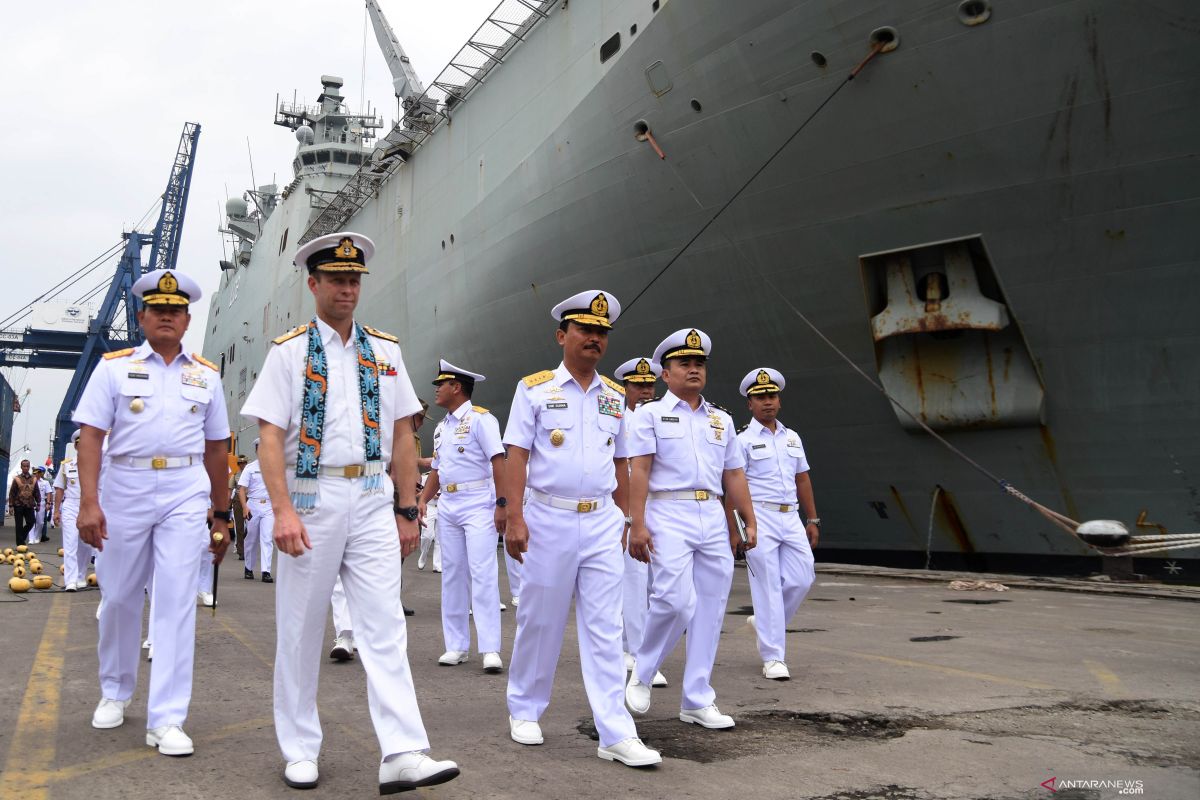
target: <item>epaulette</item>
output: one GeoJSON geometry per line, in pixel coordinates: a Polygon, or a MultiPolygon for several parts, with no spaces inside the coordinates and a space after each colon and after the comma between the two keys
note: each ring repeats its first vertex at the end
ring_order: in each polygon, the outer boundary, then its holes
{"type": "Polygon", "coordinates": [[[103,358],[107,360],[129,356],[135,351],[135,348],[127,348],[109,352],[103,354],[103,358]]]}
{"type": "Polygon", "coordinates": [[[219,372],[219,367],[214,363],[210,361],[198,354],[192,352],[192,358],[196,361],[213,370],[219,372]]]}
{"type": "Polygon", "coordinates": [[[625,390],[623,386],[605,375],[601,374],[601,378],[605,385],[617,392],[624,397],[625,394],[625,390]]]}
{"type": "Polygon", "coordinates": [[[398,337],[371,327],[363,325],[363,328],[367,333],[381,339],[395,343],[399,343],[398,337]]]}
{"type": "Polygon", "coordinates": [[[545,370],[526,376],[522,380],[527,388],[531,388],[551,380],[554,376],[554,372],[550,370],[545,370]]]}
{"type": "Polygon", "coordinates": [[[476,405],[473,405],[472,408],[475,412],[483,414],[489,413],[488,409],[484,407],[476,405]]]}
{"type": "Polygon", "coordinates": [[[728,415],[732,418],[732,414],[729,410],[718,404],[708,401],[708,405],[713,408],[723,412],[728,415]]]}
{"type": "Polygon", "coordinates": [[[747,423],[737,428],[736,431],[739,434],[746,431],[749,427],[749,423],[747,423]]]}
{"type": "Polygon", "coordinates": [[[305,332],[308,327],[308,323],[305,323],[277,337],[272,340],[274,344],[281,344],[305,332]]]}

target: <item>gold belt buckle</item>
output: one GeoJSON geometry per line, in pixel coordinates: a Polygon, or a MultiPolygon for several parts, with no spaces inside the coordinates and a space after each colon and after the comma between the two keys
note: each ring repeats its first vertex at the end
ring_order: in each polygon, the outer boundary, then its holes
{"type": "Polygon", "coordinates": [[[786,504],[780,504],[779,509],[779,513],[787,513],[793,510],[791,505],[786,504]]]}
{"type": "Polygon", "coordinates": [[[577,504],[577,512],[582,513],[587,513],[592,511],[597,504],[592,501],[582,501],[577,504]]]}
{"type": "Polygon", "coordinates": [[[363,472],[362,465],[351,465],[344,468],[344,477],[349,478],[356,478],[361,476],[363,472]]]}
{"type": "Polygon", "coordinates": [[[447,484],[444,488],[447,493],[455,493],[458,489],[458,484],[447,484]]]}
{"type": "Polygon", "coordinates": [[[695,490],[695,499],[698,501],[707,501],[709,498],[709,493],[705,490],[695,490]]]}
{"type": "Polygon", "coordinates": [[[151,460],[151,467],[156,470],[165,469],[167,466],[167,457],[153,457],[151,460]]]}

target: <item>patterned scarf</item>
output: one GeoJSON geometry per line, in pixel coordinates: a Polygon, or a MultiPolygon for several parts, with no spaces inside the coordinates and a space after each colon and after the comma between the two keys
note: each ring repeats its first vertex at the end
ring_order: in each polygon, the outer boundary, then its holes
{"type": "MultiPolygon", "coordinates": [[[[292,500],[298,514],[312,514],[318,506],[318,481],[325,414],[325,402],[328,385],[328,367],[324,347],[315,316],[308,326],[308,348],[305,367],[305,383],[302,398],[295,485],[292,500]]],[[[382,493],[384,468],[381,455],[379,370],[368,335],[362,327],[355,324],[354,331],[366,461],[363,495],[382,493]]]]}

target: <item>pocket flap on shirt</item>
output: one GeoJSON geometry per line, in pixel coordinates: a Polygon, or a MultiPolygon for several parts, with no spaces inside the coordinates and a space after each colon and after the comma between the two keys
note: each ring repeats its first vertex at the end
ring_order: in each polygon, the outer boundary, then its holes
{"type": "Polygon", "coordinates": [[[154,395],[153,383],[149,380],[145,379],[136,379],[127,377],[121,382],[120,392],[123,396],[132,397],[146,397],[154,395]]]}
{"type": "Polygon", "coordinates": [[[184,399],[194,402],[203,403],[208,403],[211,399],[209,390],[203,387],[193,386],[184,384],[181,388],[181,394],[184,399]]]}

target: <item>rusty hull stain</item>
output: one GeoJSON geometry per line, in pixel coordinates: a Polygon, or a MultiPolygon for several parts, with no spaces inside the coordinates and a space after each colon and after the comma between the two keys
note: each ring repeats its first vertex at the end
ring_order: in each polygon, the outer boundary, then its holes
{"type": "Polygon", "coordinates": [[[1046,425],[1040,425],[1039,429],[1047,457],[1060,491],[1062,498],[1067,510],[1067,515],[1074,519],[1080,519],[1079,511],[1066,483],[1061,474],[1057,458],[1057,450],[1054,438],[1046,425]]]}
{"type": "Polygon", "coordinates": [[[903,517],[914,536],[914,541],[923,546],[923,541],[920,533],[898,489],[893,485],[889,485],[890,492],[903,517]]]}
{"type": "Polygon", "coordinates": [[[962,553],[974,554],[976,551],[950,492],[941,486],[941,490],[938,496],[938,505],[941,511],[941,517],[959,549],[962,553]]]}

